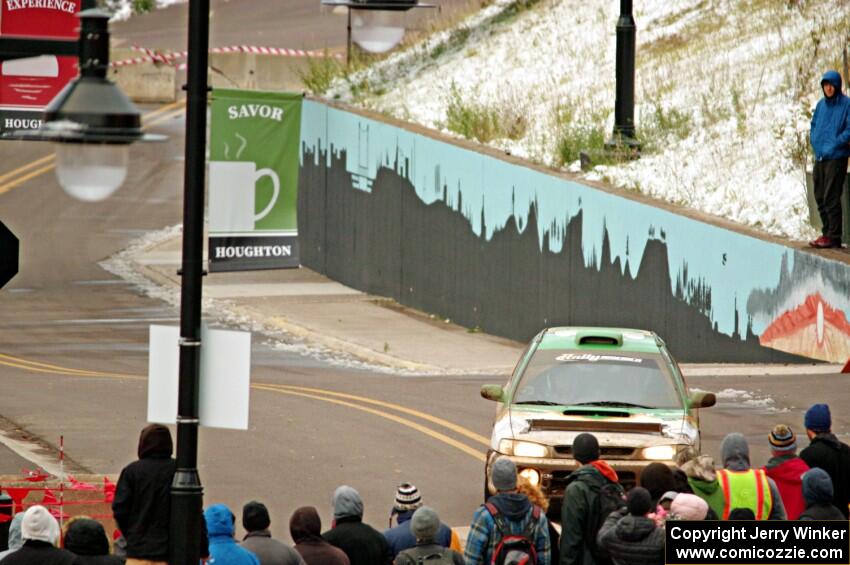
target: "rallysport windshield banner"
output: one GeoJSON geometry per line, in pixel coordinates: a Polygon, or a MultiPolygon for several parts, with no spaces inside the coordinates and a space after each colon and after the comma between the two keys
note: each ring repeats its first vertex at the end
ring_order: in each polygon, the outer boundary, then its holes
{"type": "Polygon", "coordinates": [[[297,196],[302,95],[298,94],[216,89],[212,93],[209,166],[209,263],[211,271],[253,270],[297,267],[299,263],[297,232],[297,196]]]}

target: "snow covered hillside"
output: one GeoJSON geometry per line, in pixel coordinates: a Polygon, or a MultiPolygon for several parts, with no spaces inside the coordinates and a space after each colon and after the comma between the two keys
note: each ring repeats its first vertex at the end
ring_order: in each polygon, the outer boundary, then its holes
{"type": "Polygon", "coordinates": [[[619,186],[746,224],[776,235],[805,240],[816,234],[808,222],[804,170],[811,165],[807,137],[811,112],[820,95],[819,78],[827,68],[842,68],[842,53],[850,26],[850,1],[831,0],[642,0],[634,3],[637,29],[636,125],[645,150],[637,161],[612,162],[601,147],[613,128],[616,23],[620,3],[610,0],[496,0],[457,26],[333,84],[327,95],[453,134],[472,138],[548,165],[579,170],[578,151],[587,151],[595,163],[587,177],[606,180],[619,186]]]}

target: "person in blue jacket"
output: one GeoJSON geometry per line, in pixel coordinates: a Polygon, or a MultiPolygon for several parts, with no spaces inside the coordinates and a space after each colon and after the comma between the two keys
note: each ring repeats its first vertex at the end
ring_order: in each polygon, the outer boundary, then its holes
{"type": "Polygon", "coordinates": [[[814,193],[823,226],[822,236],[810,242],[810,246],[817,248],[840,248],[843,228],[841,200],[850,154],[850,100],[842,91],[842,79],[837,71],[831,70],[822,75],[821,86],[824,96],[817,104],[811,122],[810,140],[816,157],[813,171],[814,193]]]}
{"type": "Polygon", "coordinates": [[[233,537],[235,517],[228,507],[223,504],[217,504],[207,508],[204,512],[209,542],[209,565],[260,565],[259,561],[255,554],[241,547],[233,537]]]}

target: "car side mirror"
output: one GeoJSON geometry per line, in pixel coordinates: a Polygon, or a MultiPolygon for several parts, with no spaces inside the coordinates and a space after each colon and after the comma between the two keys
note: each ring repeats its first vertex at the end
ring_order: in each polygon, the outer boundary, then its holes
{"type": "Polygon", "coordinates": [[[499,385],[490,384],[486,384],[481,386],[480,392],[481,396],[486,399],[498,402],[503,402],[504,398],[504,391],[503,387],[499,385]]]}
{"type": "Polygon", "coordinates": [[[707,408],[716,405],[716,397],[714,393],[708,392],[697,392],[695,393],[691,393],[689,401],[689,408],[707,408]]]}

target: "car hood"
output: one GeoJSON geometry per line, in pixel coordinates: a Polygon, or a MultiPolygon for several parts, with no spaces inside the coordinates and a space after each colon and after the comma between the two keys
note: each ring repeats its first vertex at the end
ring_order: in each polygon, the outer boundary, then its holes
{"type": "Polygon", "coordinates": [[[491,449],[498,450],[501,439],[515,439],[535,442],[547,445],[571,445],[574,438],[581,432],[592,432],[597,438],[601,446],[643,447],[676,443],[694,444],[698,437],[698,429],[692,417],[683,409],[641,411],[640,409],[595,409],[560,407],[556,409],[518,407],[514,405],[510,409],[506,407],[499,411],[491,439],[491,449]]]}

